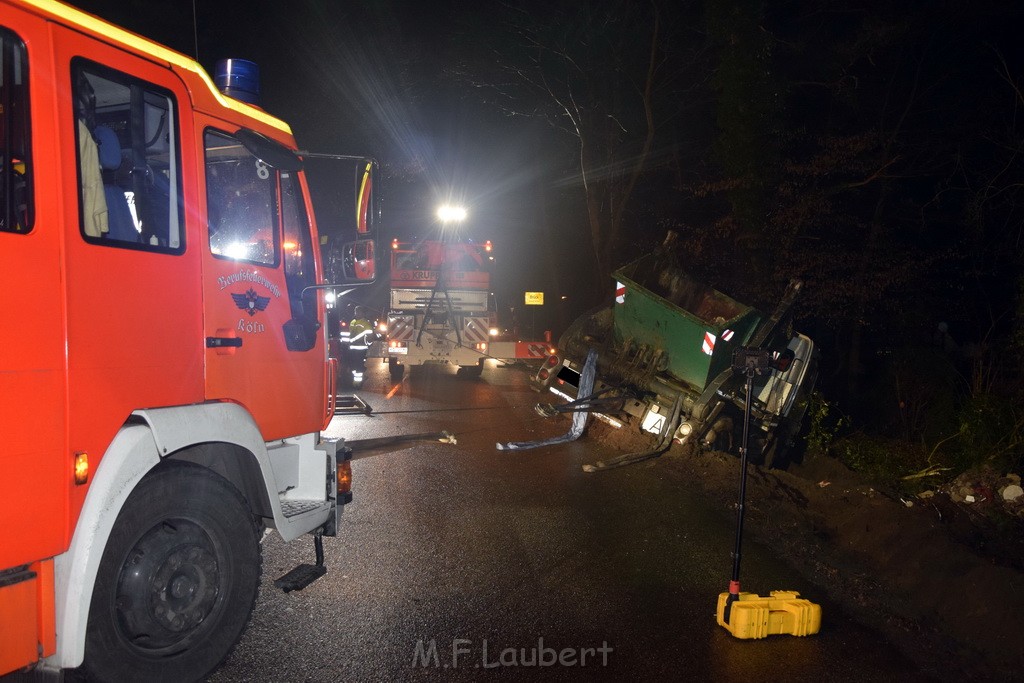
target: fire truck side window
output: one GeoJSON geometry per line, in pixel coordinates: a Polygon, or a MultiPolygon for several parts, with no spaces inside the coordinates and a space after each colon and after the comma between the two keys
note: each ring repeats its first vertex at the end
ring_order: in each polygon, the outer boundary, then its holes
{"type": "Polygon", "coordinates": [[[81,232],[87,241],[97,244],[180,254],[184,248],[184,238],[177,122],[175,102],[172,95],[163,89],[125,74],[80,59],[73,62],[72,70],[81,211],[81,232]]]}
{"type": "Polygon", "coordinates": [[[28,71],[25,45],[18,37],[5,29],[0,28],[0,232],[26,233],[30,231],[33,223],[32,182],[32,167],[29,148],[28,71]]]}
{"type": "Polygon", "coordinates": [[[209,131],[205,134],[206,182],[210,249],[215,256],[270,266],[277,266],[278,244],[276,186],[277,173],[253,155],[235,139],[223,133],[209,131]]]}
{"type": "Polygon", "coordinates": [[[281,199],[284,240],[284,262],[286,279],[293,318],[299,319],[316,320],[316,297],[312,293],[302,294],[305,287],[316,284],[310,228],[304,208],[300,186],[291,174],[281,173],[281,199]]]}

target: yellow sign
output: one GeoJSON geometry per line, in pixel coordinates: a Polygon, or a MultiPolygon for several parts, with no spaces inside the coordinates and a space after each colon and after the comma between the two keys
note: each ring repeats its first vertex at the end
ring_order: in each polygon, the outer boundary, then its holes
{"type": "Polygon", "coordinates": [[[525,305],[544,305],[544,292],[525,292],[525,305]]]}

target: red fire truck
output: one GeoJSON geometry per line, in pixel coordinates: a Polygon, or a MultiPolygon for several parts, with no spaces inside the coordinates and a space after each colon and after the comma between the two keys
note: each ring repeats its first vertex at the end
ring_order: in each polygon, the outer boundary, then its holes
{"type": "MultiPolygon", "coordinates": [[[[0,0],[0,284],[7,319],[0,330],[0,468],[9,484],[0,500],[0,675],[34,666],[52,670],[81,667],[91,680],[178,681],[201,679],[224,659],[248,622],[260,580],[260,534],[273,528],[287,541],[312,533],[319,560],[281,578],[282,589],[298,589],[323,572],[321,535],[334,536],[342,507],[350,498],[351,471],[343,443],[320,436],[332,416],[335,374],[324,337],[324,274],[305,172],[289,126],[253,104],[258,85],[250,63],[224,64],[214,83],[195,61],[54,0],[0,0]]],[[[357,212],[364,242],[353,253],[368,254],[371,162],[359,163],[357,212]]]]}
{"type": "Polygon", "coordinates": [[[496,315],[490,290],[490,263],[491,243],[427,241],[406,244],[394,238],[392,245],[389,312],[387,322],[387,356],[393,381],[398,381],[404,372],[404,365],[455,364],[464,373],[478,375],[487,356],[489,335],[496,334],[496,315]]]}
{"type": "Polygon", "coordinates": [[[399,381],[404,373],[404,365],[453,364],[465,375],[478,376],[488,358],[504,361],[528,360],[542,361],[551,351],[549,342],[509,340],[499,330],[490,277],[493,248],[490,240],[480,243],[470,241],[448,242],[436,240],[405,242],[394,239],[391,244],[390,297],[385,351],[393,381],[399,381]]]}

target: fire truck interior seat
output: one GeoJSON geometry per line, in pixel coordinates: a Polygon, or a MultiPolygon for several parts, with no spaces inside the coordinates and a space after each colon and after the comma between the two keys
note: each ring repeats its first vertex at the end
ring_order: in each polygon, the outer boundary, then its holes
{"type": "MultiPolygon", "coordinates": [[[[165,174],[151,166],[147,166],[146,173],[147,182],[145,188],[146,194],[143,209],[148,208],[141,217],[142,221],[143,242],[155,237],[160,245],[168,246],[170,235],[170,222],[169,209],[171,190],[170,182],[165,174]]],[[[137,211],[140,201],[137,197],[136,201],[137,211]]]]}
{"type": "Polygon", "coordinates": [[[139,242],[139,234],[132,216],[124,190],[114,182],[114,176],[122,163],[121,147],[115,132],[107,126],[99,125],[92,131],[99,146],[99,158],[103,176],[103,184],[108,213],[108,238],[121,241],[139,242]]]}

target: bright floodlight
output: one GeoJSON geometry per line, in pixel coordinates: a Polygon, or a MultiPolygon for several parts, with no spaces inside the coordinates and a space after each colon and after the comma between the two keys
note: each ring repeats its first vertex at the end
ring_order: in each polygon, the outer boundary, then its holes
{"type": "Polygon", "coordinates": [[[441,221],[446,223],[451,222],[460,222],[466,219],[467,215],[467,211],[463,206],[443,205],[437,209],[437,216],[441,221]]]}

